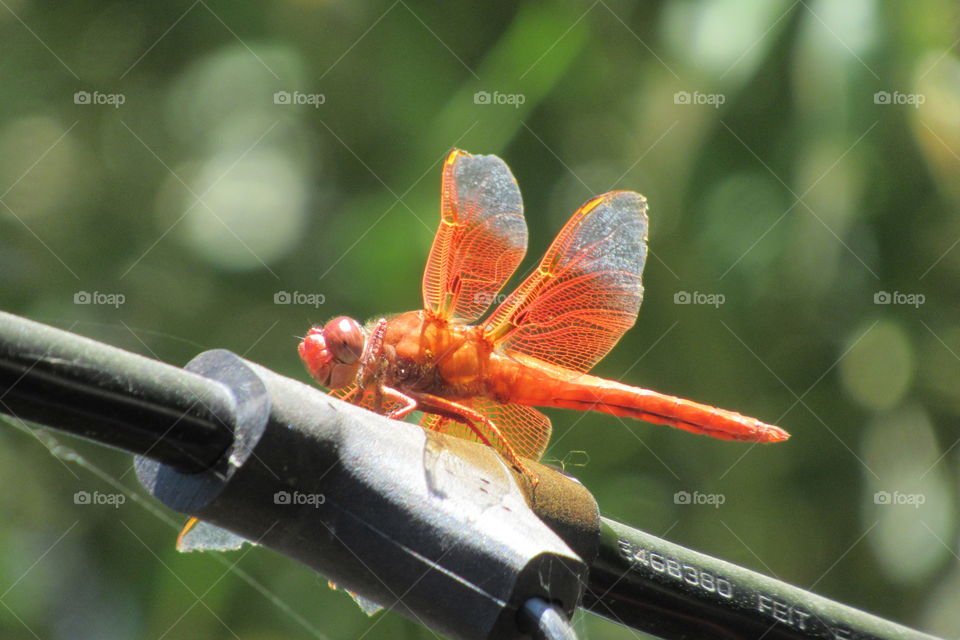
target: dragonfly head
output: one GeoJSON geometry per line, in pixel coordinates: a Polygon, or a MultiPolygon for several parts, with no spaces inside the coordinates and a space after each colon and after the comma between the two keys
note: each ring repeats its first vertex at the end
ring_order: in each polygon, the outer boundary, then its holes
{"type": "Polygon", "coordinates": [[[310,374],[322,385],[331,389],[343,387],[354,380],[359,369],[366,340],[366,333],[363,327],[354,319],[342,316],[332,319],[322,327],[316,326],[311,328],[299,346],[299,354],[310,374]]]}

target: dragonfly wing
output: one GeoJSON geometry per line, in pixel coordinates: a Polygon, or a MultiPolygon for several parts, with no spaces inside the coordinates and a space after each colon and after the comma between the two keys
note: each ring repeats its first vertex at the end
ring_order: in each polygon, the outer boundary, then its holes
{"type": "Polygon", "coordinates": [[[355,382],[345,385],[345,386],[329,390],[328,395],[347,402],[356,403],[361,397],[359,390],[359,385],[355,382]]]}
{"type": "Polygon", "coordinates": [[[527,230],[523,215],[522,200],[517,182],[504,161],[493,155],[472,155],[456,149],[448,155],[443,167],[441,213],[441,221],[428,258],[423,281],[424,308],[436,317],[472,323],[484,313],[524,256],[527,244],[527,230]]]}
{"type": "Polygon", "coordinates": [[[238,550],[245,544],[257,544],[238,535],[209,523],[194,518],[190,518],[178,536],[176,548],[179,552],[206,551],[210,550],[219,551],[227,551],[238,550]]]}
{"type": "Polygon", "coordinates": [[[388,396],[382,397],[379,409],[376,405],[376,395],[371,388],[361,390],[356,383],[352,383],[343,387],[329,391],[328,395],[351,403],[366,409],[385,416],[395,410],[404,407],[403,403],[388,396]]]}
{"type": "MultiPolygon", "coordinates": [[[[539,461],[547,447],[552,429],[549,418],[538,410],[528,406],[510,403],[501,403],[485,398],[479,397],[457,402],[489,418],[497,427],[517,455],[539,461]]],[[[476,432],[468,426],[451,418],[427,413],[421,419],[420,424],[423,428],[432,430],[477,442],[481,441],[476,432]]],[[[476,425],[498,452],[503,449],[499,435],[488,430],[482,423],[476,425]]]]}
{"type": "Polygon", "coordinates": [[[505,352],[525,355],[576,372],[588,371],[607,354],[625,332],[635,323],[643,293],[641,278],[647,251],[647,205],[643,196],[631,191],[614,191],[591,199],[576,211],[553,242],[539,266],[494,312],[485,325],[485,335],[505,352]]]}

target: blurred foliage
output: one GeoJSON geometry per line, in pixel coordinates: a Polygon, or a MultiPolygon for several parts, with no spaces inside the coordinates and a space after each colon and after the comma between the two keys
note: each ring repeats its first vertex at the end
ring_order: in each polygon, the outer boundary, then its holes
{"type": "MultiPolygon", "coordinates": [[[[547,458],[562,461],[594,491],[606,515],[933,633],[957,634],[957,497],[960,403],[960,67],[958,5],[947,0],[913,2],[788,0],[494,4],[310,2],[34,3],[12,0],[0,9],[0,308],[179,365],[206,348],[222,347],[304,380],[293,337],[336,314],[366,317],[418,307],[420,274],[438,218],[439,163],[451,146],[503,156],[519,178],[531,231],[530,264],[581,201],[613,187],[640,190],[651,201],[651,257],[645,273],[646,299],[638,324],[598,368],[598,373],[775,421],[794,434],[786,444],[754,448],[601,416],[552,411],[556,434],[547,458]],[[723,506],[675,504],[677,491],[724,494],[723,506]],[[311,294],[324,304],[274,304],[283,291],[311,294]],[[674,304],[681,292],[711,295],[724,304],[674,304]],[[95,303],[122,294],[123,304],[83,304],[82,291],[95,303]]],[[[44,440],[5,425],[0,430],[2,629],[3,638],[430,638],[432,634],[388,613],[370,619],[312,572],[262,549],[217,557],[176,554],[172,543],[181,518],[144,499],[114,507],[75,504],[75,491],[116,492],[110,478],[133,496],[142,495],[126,457],[56,436],[90,462],[90,469],[49,453],[44,440]]],[[[582,637],[635,637],[600,618],[579,617],[582,637]]]]}

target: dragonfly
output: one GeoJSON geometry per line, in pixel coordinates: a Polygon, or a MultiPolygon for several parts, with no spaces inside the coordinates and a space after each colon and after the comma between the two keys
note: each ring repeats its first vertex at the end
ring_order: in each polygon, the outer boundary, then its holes
{"type": "Polygon", "coordinates": [[[424,412],[420,423],[424,428],[480,442],[497,450],[509,463],[524,472],[522,458],[540,460],[552,434],[550,419],[535,407],[596,411],[673,427],[721,439],[766,443],[786,440],[790,435],[780,428],[741,414],[588,374],[635,323],[643,295],[642,274],[647,254],[648,219],[646,198],[633,191],[619,190],[596,196],[577,209],[550,246],[540,264],[484,319],[484,315],[525,256],[528,235],[519,185],[504,161],[495,155],[473,155],[454,148],[442,166],[440,223],[429,254],[422,283],[423,308],[362,323],[343,315],[311,329],[297,347],[310,375],[333,395],[395,419],[403,419],[416,410],[424,412]]]}

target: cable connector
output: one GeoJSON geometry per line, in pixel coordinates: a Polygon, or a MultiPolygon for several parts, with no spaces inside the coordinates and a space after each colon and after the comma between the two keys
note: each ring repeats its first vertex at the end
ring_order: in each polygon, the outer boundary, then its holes
{"type": "Polygon", "coordinates": [[[588,564],[528,507],[528,498],[516,476],[493,449],[384,418],[327,396],[316,389],[267,370],[224,350],[203,352],[185,368],[227,387],[235,400],[234,442],[219,463],[205,473],[189,474],[147,458],[137,458],[137,473],[143,485],[170,508],[189,514],[302,562],[349,590],[449,636],[466,639],[522,637],[518,613],[527,601],[536,597],[555,604],[569,618],[579,603],[588,564]]]}

